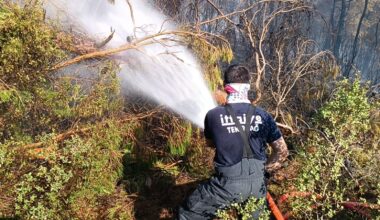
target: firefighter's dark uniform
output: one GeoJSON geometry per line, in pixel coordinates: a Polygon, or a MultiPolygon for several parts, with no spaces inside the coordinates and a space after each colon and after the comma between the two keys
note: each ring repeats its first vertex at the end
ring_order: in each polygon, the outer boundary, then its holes
{"type": "MultiPolygon", "coordinates": [[[[205,183],[198,186],[196,190],[187,198],[183,205],[179,207],[178,218],[182,220],[212,219],[215,215],[216,210],[229,206],[233,202],[243,202],[249,197],[253,196],[257,198],[265,197],[266,193],[266,188],[264,178],[264,167],[266,160],[265,150],[266,144],[278,140],[281,136],[280,132],[271,116],[261,108],[256,108],[247,103],[237,103],[228,105],[231,107],[216,107],[208,112],[205,119],[205,137],[212,140],[216,148],[216,154],[214,159],[216,174],[205,183]],[[242,125],[250,125],[249,132],[245,132],[242,127],[237,128],[242,125]],[[240,123],[235,124],[236,120],[240,123]]],[[[253,217],[259,214],[253,212],[253,217]]]]}

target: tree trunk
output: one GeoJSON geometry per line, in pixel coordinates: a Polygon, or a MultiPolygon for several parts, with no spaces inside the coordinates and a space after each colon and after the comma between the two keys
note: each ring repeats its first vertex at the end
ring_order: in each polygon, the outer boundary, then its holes
{"type": "Polygon", "coordinates": [[[355,37],[353,45],[352,54],[348,64],[346,70],[343,75],[346,77],[349,77],[350,72],[354,63],[358,50],[358,44],[359,36],[361,29],[362,23],[366,14],[369,0],[365,0],[365,3],[363,11],[359,21],[355,37]]]}
{"type": "Polygon", "coordinates": [[[377,24],[376,24],[375,39],[375,43],[374,48],[376,49],[378,45],[378,33],[379,29],[380,19],[380,17],[377,24]]]}
{"type": "Polygon", "coordinates": [[[341,0],[341,9],[338,23],[336,31],[336,38],[335,40],[333,52],[335,57],[340,60],[341,56],[339,51],[341,46],[342,40],[343,31],[345,27],[345,22],[347,14],[347,9],[346,0],[341,0]]]}
{"type": "Polygon", "coordinates": [[[329,20],[330,25],[327,31],[328,31],[325,41],[324,48],[328,50],[332,49],[333,42],[335,38],[335,19],[336,1],[338,0],[333,0],[333,5],[330,16],[330,22],[329,20]]]}

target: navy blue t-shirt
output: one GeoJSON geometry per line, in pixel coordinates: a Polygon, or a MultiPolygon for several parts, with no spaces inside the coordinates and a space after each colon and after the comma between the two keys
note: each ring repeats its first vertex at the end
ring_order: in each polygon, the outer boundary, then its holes
{"type": "MultiPolygon", "coordinates": [[[[204,134],[206,138],[212,140],[216,148],[216,153],[214,161],[218,166],[231,166],[241,161],[243,156],[244,143],[237,127],[236,127],[231,115],[227,111],[225,107],[221,106],[211,110],[206,114],[204,134]]],[[[271,143],[277,140],[282,136],[272,116],[262,109],[256,106],[256,110],[251,119],[251,123],[249,137],[249,142],[255,158],[261,160],[266,160],[266,156],[265,151],[266,147],[266,143],[271,143]]],[[[254,108],[251,104],[245,103],[233,103],[235,104],[230,104],[236,115],[236,116],[240,123],[244,125],[246,121],[246,115],[248,111],[248,108],[254,108]]]]}

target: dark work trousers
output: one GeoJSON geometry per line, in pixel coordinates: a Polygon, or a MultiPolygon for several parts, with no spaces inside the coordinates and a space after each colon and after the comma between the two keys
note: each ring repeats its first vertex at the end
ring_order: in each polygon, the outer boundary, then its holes
{"type": "MultiPolygon", "coordinates": [[[[256,198],[262,198],[266,196],[266,188],[264,178],[264,161],[253,159],[243,159],[242,161],[230,167],[215,167],[216,175],[210,178],[207,183],[200,184],[197,188],[186,200],[179,208],[178,213],[178,220],[196,220],[213,219],[217,210],[228,206],[234,202],[243,202],[252,196],[256,198]]],[[[252,219],[258,218],[259,212],[252,213],[252,219]]]]}

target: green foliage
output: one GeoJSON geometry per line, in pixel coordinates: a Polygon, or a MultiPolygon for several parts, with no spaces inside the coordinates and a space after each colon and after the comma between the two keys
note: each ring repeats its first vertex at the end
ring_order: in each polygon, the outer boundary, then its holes
{"type": "Polygon", "coordinates": [[[366,197],[373,198],[367,202],[377,203],[373,199],[380,196],[377,184],[380,178],[379,174],[376,170],[380,168],[378,163],[372,163],[379,159],[378,144],[374,144],[379,141],[374,139],[370,130],[370,112],[373,107],[368,101],[366,94],[366,88],[360,85],[360,80],[356,79],[352,84],[347,80],[340,82],[332,100],[325,104],[320,110],[318,115],[315,120],[315,128],[309,132],[309,139],[303,150],[300,150],[297,160],[302,164],[300,173],[295,182],[297,189],[302,192],[306,192],[309,196],[294,199],[291,204],[293,211],[297,217],[302,219],[323,216],[330,218],[334,217],[339,211],[343,210],[341,202],[349,200],[354,201],[361,200],[366,201],[366,197]]]}
{"type": "MultiPolygon", "coordinates": [[[[207,178],[212,171],[212,150],[206,148],[200,130],[170,114],[162,112],[141,120],[123,112],[125,105],[119,91],[120,87],[117,75],[118,67],[113,62],[101,59],[91,62],[91,66],[86,66],[88,73],[84,79],[67,69],[59,73],[48,71],[67,55],[64,50],[74,49],[68,33],[59,33],[44,21],[44,12],[39,1],[27,1],[23,8],[8,1],[0,1],[0,216],[19,217],[23,219],[130,219],[134,218],[127,193],[141,193],[152,185],[160,190],[175,185],[184,167],[192,177],[207,178]],[[60,48],[60,42],[66,43],[60,48]]],[[[300,191],[311,192],[311,197],[294,199],[291,204],[292,212],[301,219],[335,216],[342,208],[340,202],[347,200],[380,203],[379,163],[372,163],[380,160],[378,136],[378,103],[369,103],[365,95],[366,91],[357,80],[352,84],[343,80],[331,101],[322,108],[315,120],[315,128],[308,133],[309,139],[296,158],[301,168],[300,175],[292,184],[300,191]]],[[[218,65],[219,61],[231,62],[233,55],[227,41],[189,38],[189,44],[196,52],[201,61],[212,90],[221,85],[221,73],[218,65]]],[[[232,204],[231,209],[244,219],[249,218],[251,213],[263,205],[265,201],[252,199],[242,204],[232,204]]],[[[218,211],[219,218],[233,218],[230,211],[218,211]]],[[[328,78],[320,82],[323,89],[324,85],[328,78]]],[[[262,219],[268,219],[266,210],[262,219]]]]}
{"type": "Polygon", "coordinates": [[[198,178],[209,178],[214,170],[213,157],[215,153],[213,149],[209,148],[205,142],[204,137],[200,134],[203,132],[199,129],[193,129],[193,135],[191,139],[190,143],[186,150],[186,152],[184,156],[185,160],[184,166],[191,176],[198,178]]]}
{"type": "Polygon", "coordinates": [[[215,90],[219,86],[221,86],[223,82],[221,77],[222,75],[218,65],[220,61],[229,62],[233,59],[233,53],[231,48],[229,44],[223,41],[218,44],[215,42],[211,43],[205,39],[199,38],[192,38],[188,40],[193,50],[196,54],[200,60],[203,65],[203,69],[205,70],[205,77],[210,85],[211,90],[215,90]]]}
{"type": "Polygon", "coordinates": [[[11,100],[12,96],[12,90],[1,90],[0,93],[0,104],[5,103],[11,100]]]}
{"type": "Polygon", "coordinates": [[[163,171],[168,173],[173,176],[178,176],[180,172],[177,166],[169,166],[165,165],[162,161],[159,160],[154,163],[154,167],[159,169],[163,171]]]}
{"type": "Polygon", "coordinates": [[[23,219],[99,219],[108,208],[110,219],[117,218],[124,219],[131,214],[131,209],[120,210],[126,201],[125,199],[102,206],[103,210],[99,208],[102,202],[115,196],[115,185],[122,177],[123,165],[121,161],[124,153],[130,150],[133,141],[129,138],[137,126],[136,120],[132,118],[123,123],[123,105],[117,73],[118,67],[112,62],[103,60],[90,67],[85,81],[66,70],[64,74],[56,74],[48,70],[65,55],[56,42],[56,31],[45,23],[43,9],[38,1],[31,1],[22,8],[8,1],[0,3],[0,183],[0,218],[4,216],[18,216],[23,219]]]}
{"type": "Polygon", "coordinates": [[[338,84],[338,90],[333,99],[321,108],[319,119],[320,126],[328,136],[333,136],[352,142],[352,139],[356,139],[360,137],[360,135],[368,131],[370,123],[369,122],[369,115],[370,105],[366,96],[367,91],[366,88],[361,87],[359,79],[356,79],[352,84],[345,80],[338,84]]]}
{"type": "Polygon", "coordinates": [[[75,217],[82,219],[97,219],[97,208],[100,199],[107,196],[111,196],[114,191],[116,182],[122,177],[122,166],[121,161],[123,149],[120,148],[123,144],[122,131],[130,131],[134,126],[133,124],[121,125],[115,122],[109,121],[103,126],[94,126],[90,136],[86,138],[75,136],[67,140],[61,145],[54,144],[50,139],[55,135],[49,135],[45,137],[41,137],[49,147],[44,148],[38,152],[31,151],[25,155],[26,152],[15,152],[11,157],[12,151],[6,151],[9,146],[22,143],[9,143],[6,145],[1,145],[0,158],[1,165],[0,169],[2,176],[0,180],[17,181],[18,183],[10,189],[14,191],[16,199],[15,204],[15,214],[26,219],[65,219],[75,217]],[[19,167],[21,174],[8,172],[13,167],[19,167]],[[28,155],[38,159],[29,160],[21,157],[28,155]]]}
{"type": "Polygon", "coordinates": [[[219,218],[223,220],[240,219],[245,220],[252,219],[252,218],[254,212],[255,219],[264,220],[269,220],[270,213],[268,209],[266,207],[266,198],[264,198],[258,199],[254,197],[250,197],[248,200],[243,203],[233,203],[228,207],[225,209],[221,210],[217,210],[216,215],[219,218]],[[231,213],[237,214],[240,217],[235,216],[231,213]]]}
{"type": "Polygon", "coordinates": [[[169,149],[170,153],[174,156],[184,156],[188,147],[190,146],[192,140],[192,136],[193,132],[192,131],[192,124],[187,122],[183,124],[185,125],[178,126],[178,127],[171,135],[168,140],[169,149]]]}
{"type": "Polygon", "coordinates": [[[72,176],[70,171],[66,172],[62,164],[57,164],[50,167],[42,166],[38,166],[34,172],[30,172],[22,177],[22,180],[16,186],[16,190],[17,196],[15,209],[18,216],[22,216],[27,219],[58,219],[59,213],[63,214],[66,209],[61,189],[65,186],[72,176]]]}
{"type": "Polygon", "coordinates": [[[77,138],[65,142],[64,153],[69,155],[70,165],[73,173],[75,174],[76,180],[71,180],[77,183],[69,197],[69,206],[73,213],[81,219],[95,219],[97,214],[95,211],[98,207],[99,199],[105,196],[111,196],[114,191],[115,185],[122,175],[122,166],[121,162],[122,154],[121,148],[123,139],[121,132],[124,128],[126,132],[134,125],[120,126],[110,121],[104,126],[95,127],[90,137],[87,141],[77,138]]]}
{"type": "Polygon", "coordinates": [[[50,124],[48,120],[45,116],[46,111],[37,111],[35,104],[43,101],[51,101],[57,94],[52,93],[52,85],[46,84],[50,78],[52,73],[46,71],[52,65],[61,59],[64,55],[63,51],[59,49],[54,40],[56,33],[53,29],[48,27],[44,21],[44,12],[37,1],[30,2],[23,7],[7,2],[0,2],[0,108],[1,116],[0,131],[5,131],[8,136],[23,136],[22,131],[24,127],[34,127],[25,121],[41,122],[41,127],[45,127],[50,124]],[[50,100],[45,99],[50,97],[50,100]]]}
{"type": "Polygon", "coordinates": [[[3,82],[12,86],[16,83],[18,88],[22,90],[32,87],[44,82],[48,73],[46,69],[57,61],[62,58],[63,54],[54,41],[55,32],[44,23],[44,11],[35,0],[22,8],[14,4],[0,2],[0,76],[3,82]]]}

